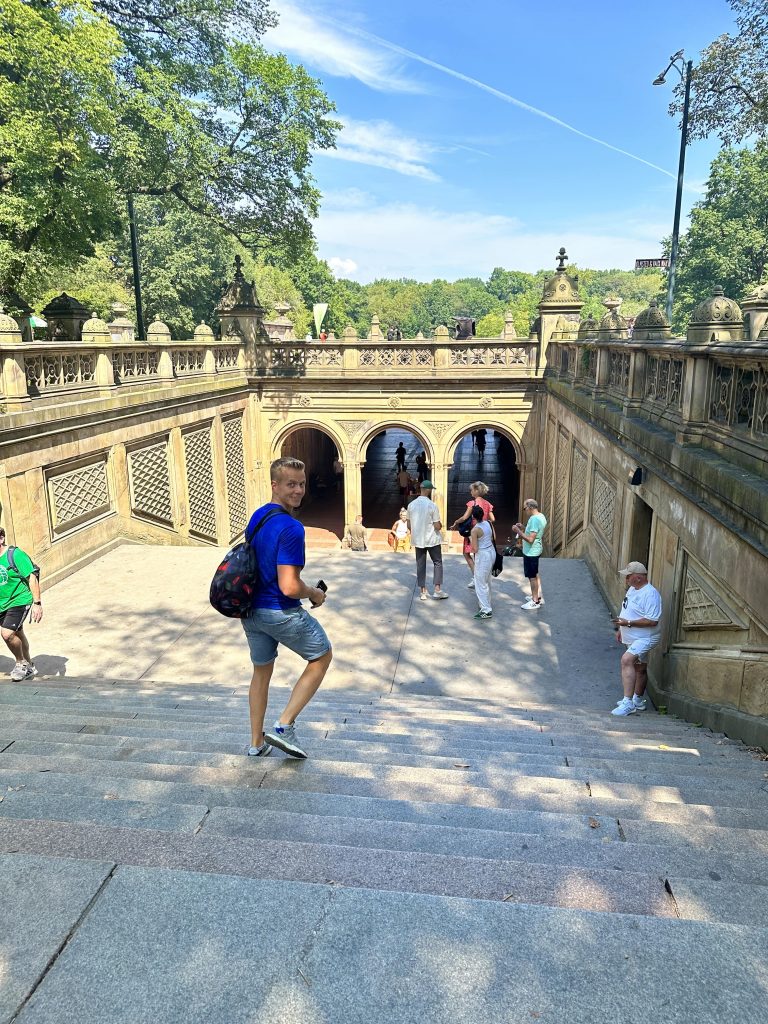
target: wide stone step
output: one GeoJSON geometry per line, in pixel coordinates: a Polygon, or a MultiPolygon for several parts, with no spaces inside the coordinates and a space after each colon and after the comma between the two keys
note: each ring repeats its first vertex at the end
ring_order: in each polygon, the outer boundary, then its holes
{"type": "MultiPolygon", "coordinates": [[[[188,1021],[190,1007],[204,1007],[206,1024],[243,1024],[253,1018],[300,1021],[304,1024],[411,1024],[415,1021],[458,1024],[515,1024],[538,1019],[574,1024],[619,1019],[628,1024],[670,1024],[670,991],[676,1006],[695,1006],[696,1024],[764,1023],[766,1006],[764,965],[768,957],[768,931],[737,926],[590,912],[513,903],[495,903],[359,889],[136,867],[118,867],[110,878],[102,866],[90,881],[90,895],[99,896],[18,1017],[18,1024],[62,1024],[62,1007],[76,1007],[78,1020],[122,1024],[155,1020],[160,1005],[164,1022],[188,1021]],[[285,919],[279,928],[264,928],[264,907],[281,907],[285,919]],[[621,997],[605,985],[606,974],[622,976],[621,997]],[[184,969],[199,962],[204,950],[204,969],[184,969]],[[253,950],[258,950],[258,970],[254,970],[253,950]]],[[[29,955],[13,957],[9,988],[27,993],[37,979],[33,967],[53,961],[59,932],[46,933],[39,959],[30,964],[29,955]]],[[[9,923],[12,936],[28,916],[30,898],[19,896],[9,923]]],[[[39,859],[16,858],[19,876],[41,871],[39,859]]],[[[52,858],[50,892],[71,863],[52,858]]],[[[86,904],[83,900],[69,910],[70,928],[86,904]]],[[[11,875],[5,857],[1,874],[11,875]]]]}
{"type": "Polygon", "coordinates": [[[199,805],[167,804],[111,799],[99,799],[70,795],[63,799],[60,794],[31,792],[26,789],[5,790],[0,807],[0,818],[77,822],[88,822],[141,829],[158,829],[166,831],[195,832],[208,812],[208,807],[199,805]]]}
{"type": "Polygon", "coordinates": [[[768,794],[762,787],[764,781],[759,775],[747,780],[676,777],[675,773],[661,774],[599,770],[584,772],[566,766],[529,764],[519,771],[483,767],[477,770],[396,766],[314,759],[300,763],[284,757],[273,757],[257,765],[241,756],[169,749],[145,750],[139,746],[119,741],[114,744],[40,743],[29,740],[17,740],[0,754],[0,764],[7,756],[37,756],[145,763],[149,765],[187,765],[191,767],[249,773],[263,769],[266,775],[262,786],[286,789],[313,789],[317,791],[355,791],[362,786],[375,787],[373,792],[364,791],[364,795],[386,795],[404,786],[416,800],[434,792],[434,799],[444,799],[444,791],[453,790],[452,799],[509,806],[507,801],[522,792],[580,794],[585,786],[596,797],[677,802],[715,802],[716,798],[732,806],[768,805],[768,794]]]}

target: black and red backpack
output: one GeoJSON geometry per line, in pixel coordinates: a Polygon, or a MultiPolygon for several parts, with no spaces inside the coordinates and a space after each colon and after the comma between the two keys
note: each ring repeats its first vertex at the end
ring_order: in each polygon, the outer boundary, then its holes
{"type": "Polygon", "coordinates": [[[259,586],[260,578],[257,553],[253,543],[255,536],[269,519],[281,514],[290,514],[281,508],[272,508],[265,513],[250,534],[246,529],[245,540],[229,550],[215,572],[210,587],[209,596],[211,605],[224,616],[236,618],[247,618],[251,613],[253,596],[259,586]]]}

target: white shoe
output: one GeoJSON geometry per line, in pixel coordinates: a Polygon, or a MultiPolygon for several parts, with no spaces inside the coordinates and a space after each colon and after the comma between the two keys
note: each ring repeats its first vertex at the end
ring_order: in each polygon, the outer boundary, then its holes
{"type": "Polygon", "coordinates": [[[433,592],[433,599],[440,600],[447,599],[449,595],[445,591],[442,590],[433,592]]]}
{"type": "Polygon", "coordinates": [[[473,578],[467,585],[467,589],[475,589],[475,582],[473,578]]]}
{"type": "Polygon", "coordinates": [[[422,592],[419,597],[419,600],[423,601],[427,601],[428,599],[428,595],[426,592],[422,592]]]}
{"type": "Polygon", "coordinates": [[[634,704],[632,699],[628,698],[622,698],[621,702],[611,711],[611,714],[615,716],[627,716],[636,713],[637,709],[634,704]]]}
{"type": "Polygon", "coordinates": [[[640,697],[636,694],[633,698],[633,705],[637,711],[643,711],[647,709],[647,701],[645,697],[640,697]]]}
{"type": "Polygon", "coordinates": [[[542,596],[539,601],[539,606],[543,606],[545,603],[545,601],[542,596]]]}
{"type": "Polygon", "coordinates": [[[15,665],[10,674],[10,679],[16,682],[24,680],[26,677],[28,667],[26,662],[20,662],[15,665]]]}
{"type": "Polygon", "coordinates": [[[540,605],[536,603],[531,600],[521,605],[520,607],[525,610],[539,610],[540,605]]]}

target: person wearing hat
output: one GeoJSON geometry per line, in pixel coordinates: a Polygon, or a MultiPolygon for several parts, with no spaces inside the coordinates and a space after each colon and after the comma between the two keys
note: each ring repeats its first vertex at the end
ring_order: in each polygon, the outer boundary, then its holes
{"type": "Polygon", "coordinates": [[[626,579],[628,587],[619,615],[613,619],[618,642],[626,645],[627,649],[621,659],[621,673],[623,696],[611,713],[616,716],[624,716],[646,709],[647,664],[649,651],[659,643],[661,638],[659,624],[662,613],[662,600],[659,591],[648,582],[648,569],[641,562],[633,561],[618,573],[626,579]]]}
{"type": "Polygon", "coordinates": [[[426,559],[428,553],[433,565],[433,598],[438,601],[449,597],[442,588],[443,576],[441,522],[438,507],[431,499],[433,485],[430,480],[423,480],[420,485],[420,495],[411,502],[407,508],[409,528],[411,532],[411,541],[415,549],[417,572],[417,584],[420,589],[420,601],[429,600],[426,585],[426,559]]]}

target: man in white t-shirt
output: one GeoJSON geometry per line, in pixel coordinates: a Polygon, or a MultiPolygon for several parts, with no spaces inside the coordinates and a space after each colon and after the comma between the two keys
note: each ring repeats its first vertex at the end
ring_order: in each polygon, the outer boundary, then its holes
{"type": "Polygon", "coordinates": [[[646,708],[647,664],[649,651],[659,643],[661,638],[659,625],[662,613],[661,593],[648,582],[648,570],[642,563],[632,561],[618,574],[625,577],[628,587],[619,615],[613,619],[618,642],[627,645],[627,650],[621,657],[621,674],[624,696],[611,713],[617,716],[626,716],[646,708]]]}
{"type": "Polygon", "coordinates": [[[426,559],[428,553],[433,565],[433,581],[434,589],[433,598],[437,600],[445,599],[449,596],[442,590],[443,570],[441,542],[442,543],[440,514],[436,504],[430,498],[433,488],[431,480],[424,480],[420,485],[420,495],[408,505],[408,523],[411,534],[411,540],[415,549],[417,572],[417,584],[420,589],[420,600],[424,601],[429,600],[426,585],[426,559]]]}

